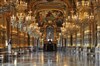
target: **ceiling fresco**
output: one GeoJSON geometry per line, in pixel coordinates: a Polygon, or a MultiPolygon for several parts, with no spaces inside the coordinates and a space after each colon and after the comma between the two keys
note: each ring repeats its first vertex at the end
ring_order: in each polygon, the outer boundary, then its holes
{"type": "Polygon", "coordinates": [[[38,12],[36,16],[36,22],[38,23],[39,27],[42,27],[43,25],[51,22],[52,24],[56,24],[57,27],[62,27],[62,24],[64,20],[64,17],[62,12],[55,10],[45,10],[38,12]]]}

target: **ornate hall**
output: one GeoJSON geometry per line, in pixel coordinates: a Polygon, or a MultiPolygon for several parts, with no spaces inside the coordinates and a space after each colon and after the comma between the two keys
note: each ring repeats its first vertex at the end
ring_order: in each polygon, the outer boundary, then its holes
{"type": "Polygon", "coordinates": [[[100,66],[100,0],[0,0],[0,66],[100,66]]]}

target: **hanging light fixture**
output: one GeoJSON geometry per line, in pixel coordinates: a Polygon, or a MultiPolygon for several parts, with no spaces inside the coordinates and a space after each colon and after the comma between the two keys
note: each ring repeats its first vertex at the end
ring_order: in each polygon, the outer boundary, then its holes
{"type": "Polygon", "coordinates": [[[85,24],[89,24],[91,20],[94,20],[94,12],[93,14],[94,9],[91,7],[94,5],[90,4],[93,2],[86,0],[81,0],[83,1],[78,1],[76,4],[76,9],[77,7],[76,11],[77,9],[77,14],[76,15],[78,18],[78,22],[85,24]]]}
{"type": "Polygon", "coordinates": [[[93,23],[95,19],[94,10],[92,6],[94,5],[90,4],[90,1],[84,0],[80,1],[77,1],[76,4],[76,9],[71,11],[70,10],[70,15],[66,18],[66,22],[74,23],[80,26],[80,27],[84,27],[85,25],[85,27],[91,23],[92,21],[93,23]]]}
{"type": "Polygon", "coordinates": [[[14,16],[13,14],[11,17],[11,23],[13,27],[16,27],[20,29],[20,31],[26,32],[27,33],[32,36],[37,38],[41,36],[40,30],[37,23],[35,23],[36,19],[35,21],[35,17],[32,16],[32,11],[31,10],[29,11],[28,12],[26,15],[25,11],[27,8],[27,3],[23,2],[25,1],[19,0],[21,1],[17,1],[16,4],[16,9],[17,11],[14,16]]]}
{"type": "Polygon", "coordinates": [[[94,22],[95,19],[94,10],[92,6],[94,5],[90,4],[91,2],[92,1],[83,0],[81,1],[77,1],[76,4],[76,9],[72,9],[74,10],[70,11],[70,14],[67,16],[66,21],[67,22],[63,23],[63,27],[61,29],[63,35],[70,34],[72,34],[80,30],[80,28],[84,28],[92,22],[94,22]]]}
{"type": "Polygon", "coordinates": [[[63,27],[61,29],[63,35],[72,34],[78,31],[80,28],[79,26],[73,23],[71,23],[65,22],[67,23],[63,23],[63,27]]]}

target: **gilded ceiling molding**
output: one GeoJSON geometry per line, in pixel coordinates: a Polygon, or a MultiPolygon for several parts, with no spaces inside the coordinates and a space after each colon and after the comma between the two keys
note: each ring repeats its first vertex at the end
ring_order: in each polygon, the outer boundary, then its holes
{"type": "Polygon", "coordinates": [[[36,13],[37,11],[49,9],[53,10],[57,10],[60,11],[66,15],[66,14],[68,11],[67,7],[68,9],[68,7],[66,3],[62,1],[54,1],[50,2],[44,1],[36,1],[36,3],[35,1],[33,5],[33,2],[31,6],[33,7],[31,7],[34,12],[36,13]]]}

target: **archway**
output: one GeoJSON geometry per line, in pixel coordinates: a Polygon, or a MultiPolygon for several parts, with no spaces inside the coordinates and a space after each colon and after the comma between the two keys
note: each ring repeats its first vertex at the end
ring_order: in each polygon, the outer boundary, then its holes
{"type": "Polygon", "coordinates": [[[47,26],[46,31],[46,40],[49,41],[49,40],[53,41],[54,39],[54,27],[52,26],[47,26]]]}

